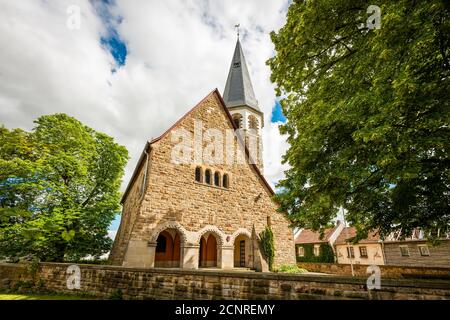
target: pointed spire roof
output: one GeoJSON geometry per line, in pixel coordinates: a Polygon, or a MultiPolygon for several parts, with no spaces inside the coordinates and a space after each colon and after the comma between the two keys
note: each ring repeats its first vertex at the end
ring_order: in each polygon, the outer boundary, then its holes
{"type": "Polygon", "coordinates": [[[241,45],[238,37],[234,53],[229,72],[223,96],[226,106],[229,108],[240,106],[247,106],[252,108],[259,112],[261,112],[258,106],[258,103],[256,99],[245,59],[241,45]]]}

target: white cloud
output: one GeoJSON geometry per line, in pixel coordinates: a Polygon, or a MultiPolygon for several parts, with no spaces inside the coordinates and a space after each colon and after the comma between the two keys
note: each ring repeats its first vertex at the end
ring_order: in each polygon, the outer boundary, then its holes
{"type": "Polygon", "coordinates": [[[113,12],[124,18],[118,28],[118,32],[127,45],[128,53],[125,65],[112,75],[113,56],[100,46],[100,36],[105,33],[105,27],[87,0],[47,1],[24,0],[18,1],[0,0],[0,40],[3,44],[0,54],[0,122],[10,128],[17,127],[32,129],[32,120],[44,114],[64,112],[75,117],[95,129],[109,134],[130,151],[131,159],[128,163],[122,189],[126,186],[146,140],[159,135],[215,87],[223,91],[236,39],[233,25],[239,21],[241,25],[241,39],[260,107],[265,114],[265,173],[272,185],[282,176],[281,154],[287,146],[277,131],[278,124],[270,124],[271,110],[274,104],[275,94],[269,79],[270,71],[264,62],[274,53],[268,32],[283,26],[287,1],[278,0],[252,1],[155,1],[132,1],[118,0],[113,12]],[[69,30],[66,26],[68,16],[66,9],[73,4],[80,6],[82,14],[81,30],[69,30]],[[280,146],[279,151],[273,152],[274,145],[280,146]]]}

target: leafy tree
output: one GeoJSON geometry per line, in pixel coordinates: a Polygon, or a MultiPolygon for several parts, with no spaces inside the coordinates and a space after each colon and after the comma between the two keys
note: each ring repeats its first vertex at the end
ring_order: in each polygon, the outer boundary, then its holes
{"type": "Polygon", "coordinates": [[[449,18],[450,2],[442,0],[418,1],[370,1],[325,0],[321,1],[296,1],[289,7],[286,25],[278,32],[271,35],[277,54],[267,62],[273,71],[271,79],[277,84],[277,95],[282,97],[281,103],[287,122],[280,129],[282,133],[287,134],[290,147],[283,159],[292,167],[286,172],[286,179],[278,183],[281,193],[277,196],[282,210],[287,211],[294,225],[319,230],[335,217],[340,206],[347,210],[347,218],[358,230],[358,238],[366,236],[369,230],[378,229],[383,236],[395,230],[406,236],[417,226],[428,230],[447,229],[450,222],[450,172],[449,168],[450,116],[449,96],[450,90],[450,23],[449,18]],[[370,28],[374,22],[367,10],[370,5],[378,5],[381,10],[381,29],[370,28]]]}
{"type": "Polygon", "coordinates": [[[0,257],[17,258],[32,256],[47,261],[77,260],[88,255],[98,257],[109,250],[112,241],[107,234],[108,227],[119,209],[119,187],[128,155],[126,148],[115,143],[111,137],[93,130],[75,119],[64,114],[41,116],[35,121],[36,126],[30,133],[19,129],[9,130],[0,126],[0,257]]]}

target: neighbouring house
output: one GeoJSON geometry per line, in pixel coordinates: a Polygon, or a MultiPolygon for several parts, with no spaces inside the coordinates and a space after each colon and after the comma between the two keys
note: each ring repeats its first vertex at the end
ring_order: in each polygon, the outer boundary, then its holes
{"type": "Polygon", "coordinates": [[[356,236],[356,229],[353,227],[347,227],[342,229],[334,244],[338,264],[349,264],[378,265],[382,265],[386,264],[383,254],[383,249],[381,241],[379,237],[375,232],[369,233],[368,237],[359,241],[360,242],[354,244],[349,241],[352,238],[356,236]]]}
{"type": "Polygon", "coordinates": [[[438,267],[445,267],[450,268],[450,237],[447,235],[441,239],[439,245],[434,246],[428,243],[422,232],[418,230],[415,230],[410,238],[402,240],[394,234],[390,235],[383,243],[386,262],[389,265],[438,267]]]}
{"type": "Polygon", "coordinates": [[[246,267],[257,270],[268,270],[260,249],[258,236],[268,225],[273,231],[275,252],[274,267],[295,263],[293,232],[285,215],[277,211],[278,205],[273,199],[274,192],[263,176],[262,147],[262,129],[264,125],[264,114],[258,107],[241,45],[238,38],[232,60],[223,96],[215,89],[159,137],[147,142],[121,201],[123,208],[120,226],[109,259],[110,263],[130,267],[152,268],[156,267],[199,268],[212,267],[226,269],[246,267]],[[183,157],[193,151],[194,156],[186,161],[183,157]],[[193,137],[191,141],[184,141],[183,135],[193,137]],[[216,149],[214,144],[226,142],[226,149],[221,143],[216,149]],[[236,161],[239,153],[244,160],[236,161]]]}
{"type": "Polygon", "coordinates": [[[344,225],[339,220],[335,227],[331,228],[325,229],[322,237],[321,233],[308,229],[302,229],[296,234],[295,241],[297,262],[334,262],[334,258],[333,245],[340,233],[344,225]]]}

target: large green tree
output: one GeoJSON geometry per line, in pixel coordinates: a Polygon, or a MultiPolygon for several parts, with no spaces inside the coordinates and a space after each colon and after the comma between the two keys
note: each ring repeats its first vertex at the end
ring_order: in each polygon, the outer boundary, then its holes
{"type": "Polygon", "coordinates": [[[276,33],[270,34],[277,54],[268,61],[287,122],[281,128],[281,132],[287,134],[290,147],[283,159],[290,165],[285,179],[279,183],[280,193],[278,197],[282,210],[286,210],[294,225],[319,229],[335,218],[339,208],[347,209],[347,219],[358,228],[358,238],[365,236],[368,230],[379,229],[382,235],[398,230],[403,235],[409,235],[412,229],[418,227],[430,230],[445,230],[450,224],[450,104],[450,22],[449,17],[450,3],[444,0],[410,1],[313,0],[309,1],[296,1],[289,7],[286,24],[276,33]],[[381,28],[374,28],[376,11],[368,5],[377,5],[381,10],[381,28]]]}
{"type": "Polygon", "coordinates": [[[97,257],[109,250],[112,242],[107,233],[109,225],[119,210],[119,187],[128,155],[126,148],[115,143],[111,137],[93,130],[75,119],[64,114],[41,116],[35,122],[36,126],[30,133],[19,129],[9,130],[0,126],[0,257],[17,258],[32,256],[45,261],[65,261],[76,260],[89,255],[97,257]]]}

